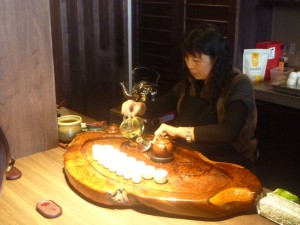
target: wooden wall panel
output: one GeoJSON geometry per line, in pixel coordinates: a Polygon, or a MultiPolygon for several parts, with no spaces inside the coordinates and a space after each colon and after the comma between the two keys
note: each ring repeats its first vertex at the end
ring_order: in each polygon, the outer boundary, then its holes
{"type": "Polygon", "coordinates": [[[0,17],[0,124],[3,128],[5,132],[9,142],[12,154],[16,158],[27,155],[57,146],[58,141],[56,117],[56,110],[55,93],[50,24],[49,0],[0,0],[0,17]]]}
{"type": "Polygon", "coordinates": [[[119,81],[128,81],[127,36],[127,1],[111,0],[51,0],[51,17],[54,59],[56,84],[57,102],[67,99],[67,107],[86,115],[97,119],[108,120],[109,116],[109,109],[113,107],[120,106],[123,100],[119,81]]]}

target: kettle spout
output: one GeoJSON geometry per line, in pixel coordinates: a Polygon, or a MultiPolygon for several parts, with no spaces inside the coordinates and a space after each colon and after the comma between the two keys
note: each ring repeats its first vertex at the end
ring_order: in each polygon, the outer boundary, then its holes
{"type": "Polygon", "coordinates": [[[126,86],[124,82],[120,82],[121,88],[122,86],[122,91],[125,97],[125,98],[130,99],[132,98],[132,94],[128,91],[126,86]]]}

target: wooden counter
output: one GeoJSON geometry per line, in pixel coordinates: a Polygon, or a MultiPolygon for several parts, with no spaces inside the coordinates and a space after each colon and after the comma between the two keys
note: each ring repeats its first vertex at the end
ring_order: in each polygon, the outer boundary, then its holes
{"type": "Polygon", "coordinates": [[[274,223],[256,214],[243,215],[216,221],[206,221],[189,218],[171,217],[162,213],[146,207],[129,208],[106,207],[94,204],[79,196],[75,191],[71,189],[66,180],[63,171],[63,156],[65,149],[58,147],[53,149],[34,154],[23,158],[17,159],[15,164],[18,169],[22,171],[23,175],[19,180],[9,181],[5,181],[3,190],[0,196],[0,225],[10,225],[14,224],[21,225],[36,225],[57,224],[62,225],[66,224],[89,225],[100,224],[111,225],[131,225],[146,224],[157,225],[177,225],[190,225],[194,224],[201,225],[211,224],[230,225],[274,225],[274,223]],[[35,209],[37,202],[45,199],[54,201],[62,207],[63,213],[60,217],[53,219],[47,219],[41,216],[35,209]]]}
{"type": "Polygon", "coordinates": [[[281,106],[287,107],[300,110],[300,98],[299,96],[282,93],[272,90],[272,86],[270,82],[262,82],[255,85],[254,84],[255,98],[256,100],[274,104],[281,106]]]}

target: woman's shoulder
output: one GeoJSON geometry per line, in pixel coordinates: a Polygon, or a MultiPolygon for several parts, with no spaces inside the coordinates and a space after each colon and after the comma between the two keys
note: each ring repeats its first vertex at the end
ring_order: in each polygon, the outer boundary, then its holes
{"type": "Polygon", "coordinates": [[[245,74],[242,73],[237,69],[232,70],[234,71],[235,75],[232,80],[232,86],[239,85],[244,85],[248,86],[252,88],[253,86],[251,79],[245,74]]]}
{"type": "Polygon", "coordinates": [[[230,97],[228,98],[234,100],[238,99],[246,97],[244,96],[248,96],[248,97],[253,95],[253,85],[249,77],[246,75],[242,73],[237,70],[234,71],[236,71],[234,75],[231,80],[230,84],[227,89],[225,89],[223,93],[224,95],[230,97]]]}

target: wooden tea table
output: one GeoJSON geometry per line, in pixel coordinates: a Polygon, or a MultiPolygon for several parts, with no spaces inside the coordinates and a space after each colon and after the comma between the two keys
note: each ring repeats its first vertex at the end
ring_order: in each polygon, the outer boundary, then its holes
{"type": "MultiPolygon", "coordinates": [[[[131,207],[105,206],[91,201],[80,194],[69,183],[64,171],[64,156],[66,149],[59,147],[44,151],[25,157],[16,160],[15,166],[23,173],[22,177],[17,180],[6,180],[2,191],[0,194],[0,225],[42,225],[52,224],[63,225],[97,225],[101,224],[106,225],[167,225],[242,225],[273,225],[276,224],[258,215],[255,211],[241,215],[237,215],[219,219],[204,219],[181,216],[170,215],[146,206],[142,205],[131,207]],[[61,216],[51,219],[46,219],[36,211],[36,204],[42,200],[53,200],[62,207],[63,212],[61,216]]],[[[78,114],[63,107],[61,111],[62,115],[73,114],[78,114]]],[[[83,116],[83,121],[89,122],[92,120],[83,116]]]]}
{"type": "MultiPolygon", "coordinates": [[[[157,158],[151,148],[147,151],[139,152],[137,143],[124,137],[118,132],[111,133],[109,128],[107,131],[95,132],[87,132],[80,134],[70,143],[64,158],[65,172],[72,186],[82,194],[93,201],[110,206],[129,206],[146,205],[167,213],[174,215],[189,216],[214,219],[238,213],[244,213],[255,209],[257,199],[261,196],[262,188],[260,181],[249,170],[234,164],[211,161],[198,152],[173,142],[173,154],[167,158],[157,158]],[[141,163],[168,171],[167,182],[161,184],[152,179],[140,179],[144,169],[141,163]]],[[[142,136],[152,141],[153,137],[142,136]]]]}

